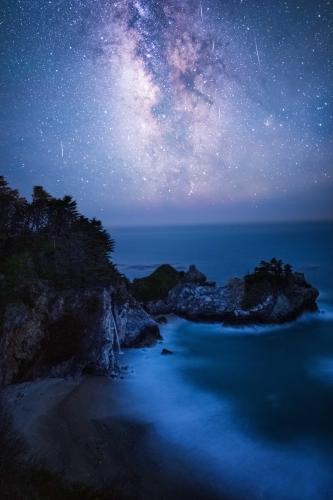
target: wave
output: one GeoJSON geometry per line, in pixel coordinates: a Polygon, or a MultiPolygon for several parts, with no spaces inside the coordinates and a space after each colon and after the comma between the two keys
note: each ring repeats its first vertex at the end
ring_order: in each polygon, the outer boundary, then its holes
{"type": "Polygon", "coordinates": [[[305,313],[297,319],[293,321],[281,324],[267,324],[245,325],[225,325],[221,323],[217,323],[193,322],[189,320],[170,315],[167,324],[163,325],[162,332],[169,334],[173,331],[182,329],[183,331],[190,329],[192,334],[203,329],[212,335],[221,335],[221,333],[227,335],[257,335],[270,334],[276,332],[293,328],[297,325],[307,324],[319,322],[333,321],[333,306],[328,304],[320,303],[318,312],[309,312],[305,313]]]}
{"type": "Polygon", "coordinates": [[[319,310],[316,316],[321,320],[326,321],[332,321],[333,319],[333,306],[329,304],[325,303],[319,303],[319,310]]]}
{"type": "MultiPolygon", "coordinates": [[[[331,481],[331,468],[326,456],[319,447],[302,439],[280,446],[251,431],[245,420],[235,418],[236,408],[230,395],[221,391],[217,394],[206,382],[210,380],[209,371],[213,376],[216,366],[203,354],[201,364],[196,351],[186,351],[186,347],[193,343],[198,333],[206,344],[206,335],[221,335],[221,324],[194,323],[181,318],[172,318],[161,328],[169,347],[175,352],[175,356],[164,358],[160,357],[160,345],[149,349],[145,358],[135,351],[128,352],[132,359],[136,358],[136,372],[127,385],[126,401],[130,401],[130,411],[135,413],[141,421],[149,421],[155,429],[157,438],[152,445],[159,455],[163,452],[173,459],[178,455],[183,457],[192,474],[204,477],[208,484],[216,484],[216,498],[221,498],[228,490],[230,497],[243,498],[268,498],[277,500],[283,496],[290,499],[302,498],[309,500],[316,498],[316,491],[331,481]],[[205,384],[198,384],[185,374],[190,366],[205,384]],[[301,469],[306,479],[301,482],[297,481],[301,469]],[[185,356],[179,356],[180,348],[185,348],[185,356]],[[182,336],[190,340],[184,343],[178,340],[182,336]]],[[[274,383],[265,394],[270,411],[275,411],[280,406],[279,392],[274,383]]],[[[260,332],[273,330],[271,325],[256,327],[222,328],[222,331],[260,332]]],[[[320,366],[322,376],[327,376],[332,366],[328,363],[320,366]]],[[[289,328],[291,325],[273,325],[273,329],[289,328]]]]}
{"type": "Polygon", "coordinates": [[[253,334],[260,334],[284,330],[292,328],[296,325],[301,324],[306,324],[314,322],[323,321],[333,321],[333,306],[329,304],[325,303],[319,303],[319,310],[315,312],[307,312],[301,315],[298,319],[282,324],[253,325],[225,326],[226,325],[221,326],[224,333],[253,334]]]}
{"type": "Polygon", "coordinates": [[[257,325],[251,325],[243,326],[245,325],[237,326],[228,326],[222,325],[222,333],[227,334],[248,335],[250,334],[255,335],[259,335],[288,329],[292,327],[294,323],[287,323],[283,324],[279,324],[257,325]]]}

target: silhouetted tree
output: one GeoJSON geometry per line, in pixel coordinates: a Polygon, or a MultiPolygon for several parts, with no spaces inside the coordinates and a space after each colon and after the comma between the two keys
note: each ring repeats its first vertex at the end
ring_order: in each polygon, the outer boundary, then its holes
{"type": "Polygon", "coordinates": [[[243,303],[243,307],[250,307],[260,302],[263,296],[269,294],[273,294],[277,292],[288,285],[288,283],[293,271],[291,265],[283,263],[281,260],[274,257],[269,261],[262,260],[252,273],[248,273],[245,277],[245,291],[243,303]]]}
{"type": "Polygon", "coordinates": [[[3,245],[6,240],[18,236],[25,230],[27,203],[25,199],[19,196],[18,191],[10,188],[3,176],[0,176],[0,244],[3,245]]]}
{"type": "Polygon", "coordinates": [[[29,207],[30,219],[30,228],[34,231],[39,232],[47,226],[48,222],[48,211],[50,202],[52,198],[50,194],[46,192],[42,186],[34,186],[32,196],[32,202],[29,207]]]}
{"type": "Polygon", "coordinates": [[[10,188],[4,178],[0,176],[0,249],[2,257],[0,264],[0,272],[4,272],[7,277],[7,286],[15,287],[21,273],[26,274],[28,280],[35,276],[48,280],[58,287],[82,286],[88,283],[111,283],[119,278],[119,274],[111,260],[111,254],[114,249],[114,243],[108,233],[97,219],[88,219],[78,213],[76,201],[72,197],[67,195],[62,198],[54,198],[40,186],[34,186],[31,204],[20,197],[18,192],[10,188]]]}

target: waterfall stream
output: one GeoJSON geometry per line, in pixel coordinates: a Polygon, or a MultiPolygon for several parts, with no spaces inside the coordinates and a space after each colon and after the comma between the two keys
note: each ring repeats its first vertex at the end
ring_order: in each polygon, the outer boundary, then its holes
{"type": "Polygon", "coordinates": [[[112,304],[110,296],[105,290],[103,295],[104,303],[104,342],[107,341],[107,345],[103,349],[103,365],[108,366],[111,360],[112,371],[113,373],[115,368],[116,362],[113,347],[114,331],[116,331],[115,325],[111,323],[114,321],[112,309],[112,304]]]}
{"type": "Polygon", "coordinates": [[[115,335],[118,352],[120,354],[122,354],[121,349],[119,338],[119,333],[118,328],[115,317],[114,312],[112,304],[110,309],[111,311],[111,315],[113,323],[115,335]]]}

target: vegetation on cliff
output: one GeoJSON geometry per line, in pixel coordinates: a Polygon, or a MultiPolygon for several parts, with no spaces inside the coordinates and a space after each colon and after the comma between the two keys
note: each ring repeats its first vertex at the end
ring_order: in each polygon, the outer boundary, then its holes
{"type": "Polygon", "coordinates": [[[253,272],[245,275],[244,280],[245,287],[242,305],[245,309],[248,309],[255,306],[261,302],[266,295],[271,294],[275,294],[286,289],[294,275],[293,270],[291,265],[285,264],[280,260],[273,258],[269,261],[263,261],[255,268],[253,272]]]}
{"type": "Polygon", "coordinates": [[[154,301],[163,299],[168,295],[169,291],[179,283],[183,277],[185,273],[177,270],[168,264],[165,264],[160,266],[152,273],[148,276],[143,278],[134,279],[131,285],[131,291],[134,297],[139,301],[145,303],[154,300],[154,301]]]}
{"type": "Polygon", "coordinates": [[[0,175],[0,301],[3,307],[8,302],[20,300],[26,303],[33,302],[34,283],[39,280],[45,280],[57,289],[114,284],[120,280],[120,276],[110,259],[114,246],[114,242],[98,220],[86,218],[78,212],[76,202],[69,195],[59,199],[53,197],[40,186],[34,186],[31,202],[20,196],[17,190],[11,189],[4,178],[0,175]]]}

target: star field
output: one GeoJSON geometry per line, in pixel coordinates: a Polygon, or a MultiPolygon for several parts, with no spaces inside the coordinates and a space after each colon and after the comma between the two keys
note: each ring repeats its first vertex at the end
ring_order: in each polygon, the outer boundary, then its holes
{"type": "Polygon", "coordinates": [[[332,159],[333,155],[332,72],[332,32],[333,10],[331,2],[226,0],[178,1],[129,0],[119,1],[91,0],[17,1],[4,1],[0,14],[1,60],[1,133],[0,169],[12,185],[28,194],[34,184],[42,184],[56,195],[72,194],[78,199],[80,208],[108,223],[191,222],[280,219],[327,218],[332,216],[332,159]]]}

